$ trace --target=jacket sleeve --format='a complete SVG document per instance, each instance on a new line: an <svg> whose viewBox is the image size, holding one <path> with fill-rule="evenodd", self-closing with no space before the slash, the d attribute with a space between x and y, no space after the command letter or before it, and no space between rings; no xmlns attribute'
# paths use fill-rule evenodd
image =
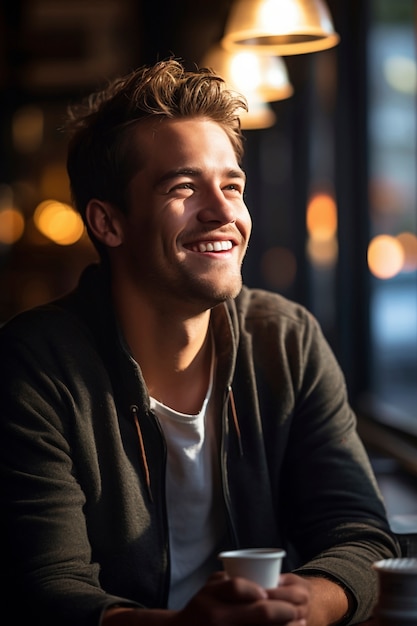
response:
<svg viewBox="0 0 417 626"><path fill-rule="evenodd" d="M300 334L297 357L293 363L293 380L297 380L294 406L285 463L283 487L287 512L287 531L300 556L301 567L296 570L299 574L328 577L352 592L356 608L348 623L355 623L368 617L371 612L377 596L377 580L371 564L380 559L399 555L398 545L388 526L384 505L366 452L356 430L356 418L349 404L344 377L333 353L324 338L317 321L307 312L304 332Z"/></svg>
<svg viewBox="0 0 417 626"><path fill-rule="evenodd" d="M127 604L126 600L106 594L100 587L98 565L93 562L84 512L85 496L79 484L73 464L69 430L71 421L68 416L75 410L71 396L60 378L58 369L47 368L39 354L34 353L30 333L23 341L13 337L13 330L7 329L0 333L0 395L1 399L0 438L2 573L3 604L10 604L9 610L14 622L21 624L30 622L65 626L98 624L102 612L106 606L116 603ZM66 350L62 345L45 347L51 353Z"/></svg>

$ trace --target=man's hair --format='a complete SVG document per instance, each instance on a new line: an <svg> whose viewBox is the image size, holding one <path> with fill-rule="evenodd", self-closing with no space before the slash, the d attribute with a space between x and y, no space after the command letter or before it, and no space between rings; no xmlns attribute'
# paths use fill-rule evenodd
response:
<svg viewBox="0 0 417 626"><path fill-rule="evenodd" d="M73 203L85 221L85 210L90 199L95 198L112 203L123 212L127 210L127 186L134 175L140 168L140 156L134 144L130 139L134 124L150 119L206 118L219 124L228 135L239 163L243 156L243 138L240 125L239 113L248 108L244 97L227 89L224 80L210 69L202 68L187 72L178 60L172 59L140 68L123 77L115 79L103 90L93 94L80 104L70 108L66 128L69 133L67 164Z"/></svg>

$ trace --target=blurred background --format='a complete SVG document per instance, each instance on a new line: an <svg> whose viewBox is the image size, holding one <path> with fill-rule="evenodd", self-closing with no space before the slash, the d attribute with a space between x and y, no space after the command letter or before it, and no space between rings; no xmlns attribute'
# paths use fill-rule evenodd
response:
<svg viewBox="0 0 417 626"><path fill-rule="evenodd" d="M326 5L334 33L328 48L311 51L284 46L256 57L242 56L240 78L224 76L249 97L251 114L242 120L246 142L247 202L253 218L254 230L243 273L247 285L274 290L307 306L316 315L345 372L351 402L358 414L364 440L415 478L417 471L417 136L416 0L327 0ZM227 0L165 2L158 0L2 0L0 24L0 325L20 311L58 296L76 285L81 269L96 257L76 214L72 210L65 167L66 139L61 129L68 106L116 75L173 55L184 60L186 66L207 65L226 73L233 49L225 49L225 39L237 1ZM259 88L260 60L276 81L271 88ZM280 0L286 5L299 0ZM297 37L296 44L309 38Z"/></svg>

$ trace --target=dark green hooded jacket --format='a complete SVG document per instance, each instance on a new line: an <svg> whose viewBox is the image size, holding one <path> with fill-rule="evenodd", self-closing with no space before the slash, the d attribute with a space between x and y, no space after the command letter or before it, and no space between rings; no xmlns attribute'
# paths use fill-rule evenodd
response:
<svg viewBox="0 0 417 626"><path fill-rule="evenodd" d="M16 316L0 330L1 466L1 559L3 606L14 605L13 624L39 623L45 626L96 626L104 609L112 603L165 608L168 594L170 563L164 488L166 447L159 425L149 407L149 398L139 368L128 352L115 320L105 275L97 266L87 268L77 289L63 299ZM304 308L276 294L244 288L235 300L217 306L211 313L219 368L216 375L219 406L220 464L229 534L224 547L283 547L288 554L283 570L331 577L352 592L356 607L351 623L368 616L376 600L376 577L370 565L380 559L398 555L396 542L390 534L383 505L369 463L355 429L355 417L348 404L345 383L339 367L314 318Z"/></svg>

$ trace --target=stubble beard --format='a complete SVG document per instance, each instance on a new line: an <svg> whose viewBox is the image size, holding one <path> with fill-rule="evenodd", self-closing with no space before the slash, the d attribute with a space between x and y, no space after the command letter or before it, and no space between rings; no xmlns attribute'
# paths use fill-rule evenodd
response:
<svg viewBox="0 0 417 626"><path fill-rule="evenodd" d="M242 275L240 270L236 270L228 279L218 280L214 280L184 271L181 276L177 276L176 280L170 286L170 290L172 294L176 293L183 303L195 305L196 309L200 311L208 310L221 303L234 298L238 295L242 287Z"/></svg>

